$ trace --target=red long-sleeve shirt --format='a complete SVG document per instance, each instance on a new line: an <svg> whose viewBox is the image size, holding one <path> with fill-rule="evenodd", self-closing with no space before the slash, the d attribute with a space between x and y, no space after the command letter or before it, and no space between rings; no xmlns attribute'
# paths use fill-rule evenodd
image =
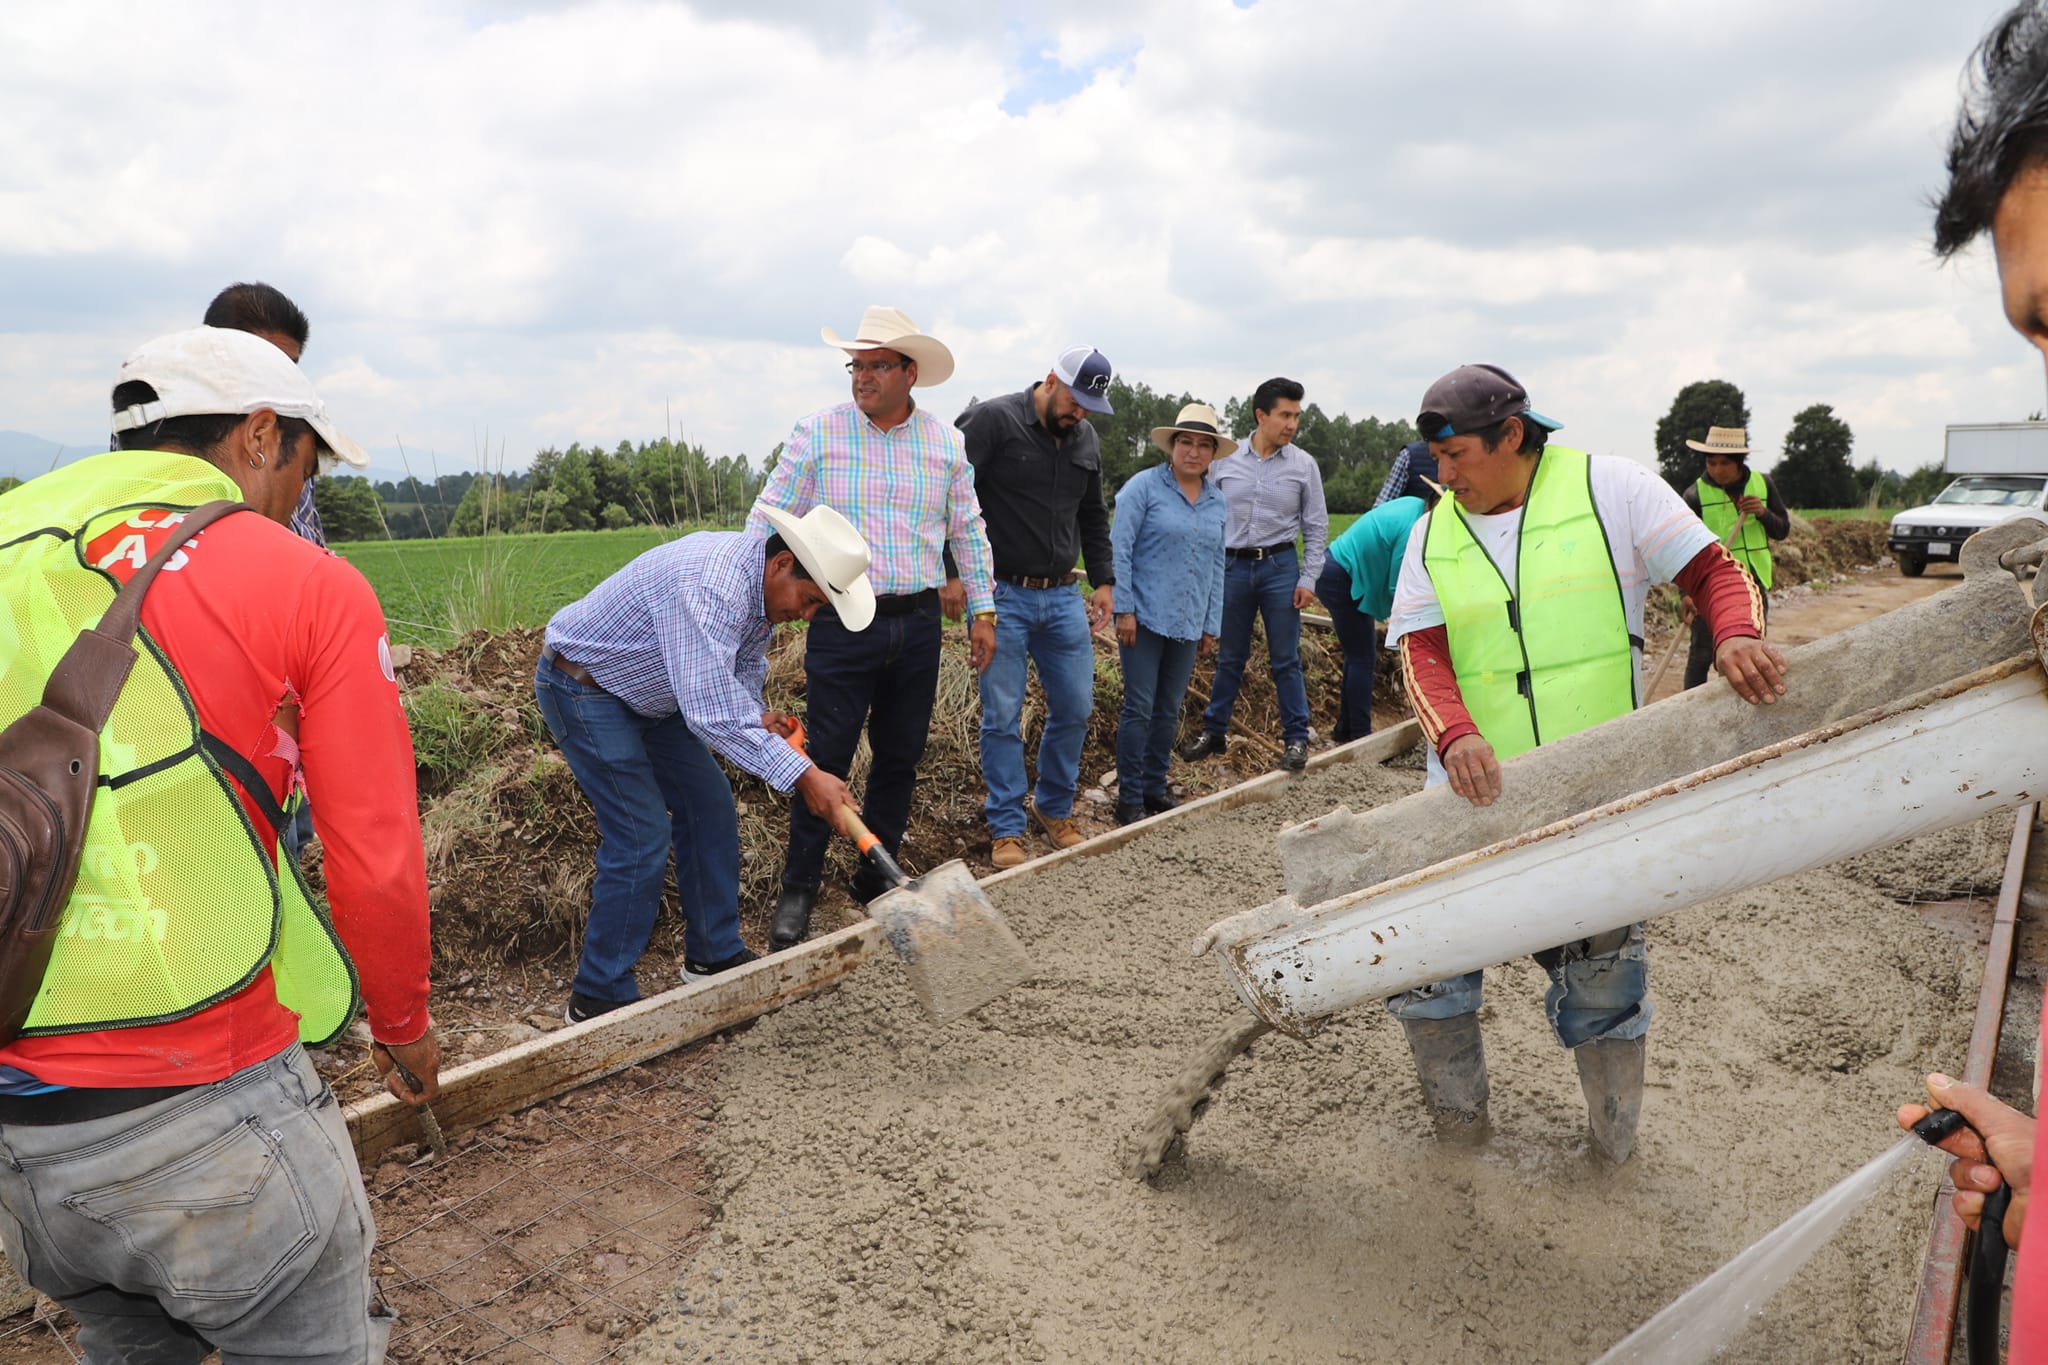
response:
<svg viewBox="0 0 2048 1365"><path fill-rule="evenodd" d="M1463 702L1450 656L1446 626L1440 624L1411 632L1400 639L1399 654L1408 695L1425 737L1440 756L1457 739L1480 732ZM1763 602L1754 580L1743 572L1723 545L1707 545L1688 562L1675 581L1691 599L1712 630L1716 647L1731 637L1763 637Z"/></svg>
<svg viewBox="0 0 2048 1365"><path fill-rule="evenodd" d="M321 840L332 920L358 972L372 1036L388 1044L414 1041L428 1029L428 889L417 812L414 759L378 601L362 575L345 561L257 515L240 512L202 531L150 586L141 623L177 668L204 728L253 761L279 802L290 792L300 763ZM242 992L184 1019L162 1024L18 1040L0 1050L0 1061L52 1083L70 1086L139 1087L206 1083L273 1055L297 1040L296 1016L278 1001L268 966ZM86 546L85 554L124 580L170 532L145 511ZM275 723L281 704L298 703L297 740ZM269 824L254 802L238 789L253 826L268 839Z"/></svg>

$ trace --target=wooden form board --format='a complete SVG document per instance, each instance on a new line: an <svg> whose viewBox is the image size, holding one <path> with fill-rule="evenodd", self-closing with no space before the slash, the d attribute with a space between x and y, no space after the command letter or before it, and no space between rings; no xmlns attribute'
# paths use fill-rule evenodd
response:
<svg viewBox="0 0 2048 1365"><path fill-rule="evenodd" d="M690 987L682 987L443 1072L434 1111L445 1133L470 1128L610 1075L822 991L886 948L877 924L868 919ZM1276 770L1162 813L1094 837L1079 845L982 878L984 888L1035 875L1068 861L1109 852L1166 825L1277 798L1299 778ZM420 1141L419 1117L411 1108L386 1093L348 1106L346 1116L359 1161L367 1167L395 1148ZM1380 762L1409 750L1421 740L1417 722L1411 721L1309 757L1310 772L1355 762Z"/></svg>

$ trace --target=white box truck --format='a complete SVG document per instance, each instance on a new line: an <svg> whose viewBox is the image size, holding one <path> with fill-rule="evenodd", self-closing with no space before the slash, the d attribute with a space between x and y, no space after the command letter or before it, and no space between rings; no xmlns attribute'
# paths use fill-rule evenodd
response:
<svg viewBox="0 0 2048 1365"><path fill-rule="evenodd" d="M1962 542L1977 531L2020 514L2048 509L2048 422L1949 425L1946 429L1944 469L1953 479L1931 503L1899 514L1890 525L1889 544L1903 575L1918 577L1932 561L1957 562Z"/></svg>

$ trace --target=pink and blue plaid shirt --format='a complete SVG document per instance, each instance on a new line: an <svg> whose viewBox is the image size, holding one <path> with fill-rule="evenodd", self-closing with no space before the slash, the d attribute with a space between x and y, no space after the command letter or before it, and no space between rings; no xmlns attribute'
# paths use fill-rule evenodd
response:
<svg viewBox="0 0 2048 1365"><path fill-rule="evenodd" d="M800 516L822 502L840 512L859 530L870 548L869 579L877 595L909 594L944 585L944 550L950 544L966 589L969 612L994 609L992 557L961 432L916 406L908 419L885 433L850 401L812 414L798 422L749 519L748 528L767 536L775 529L757 509L766 504Z"/></svg>

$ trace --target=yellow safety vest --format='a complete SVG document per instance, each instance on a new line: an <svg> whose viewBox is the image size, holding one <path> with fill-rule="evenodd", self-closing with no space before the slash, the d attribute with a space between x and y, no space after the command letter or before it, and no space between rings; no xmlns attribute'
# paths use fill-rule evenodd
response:
<svg viewBox="0 0 2048 1365"><path fill-rule="evenodd" d="M280 1002L300 1015L298 1036L310 1046L328 1042L346 1027L357 1003L356 975L328 919L288 855L273 864L278 832L252 826L221 765L246 763L202 729L181 677L145 629L136 635L138 660L100 737L100 775L76 887L65 909L46 976L21 1032L27 1037L154 1024L187 1017L245 988L269 964ZM101 619L120 583L85 552L97 542L107 563L134 547L101 539L126 527L139 537L163 510L179 514L221 497L240 500L235 484L205 460L171 453L123 451L80 460L0 496L0 582L9 609L0 614L0 727L37 705L45 679L80 631Z"/></svg>
<svg viewBox="0 0 2048 1365"><path fill-rule="evenodd" d="M1729 534L1739 514L1734 502L1726 492L1703 477L1695 484L1703 522L1728 549L1736 560L1747 568L1767 592L1773 585L1773 569L1767 534L1758 517L1744 517L1742 530L1730 544ZM1742 495L1768 501L1768 487L1761 472L1750 471Z"/></svg>
<svg viewBox="0 0 2048 1365"><path fill-rule="evenodd" d="M1581 451L1551 445L1538 458L1516 538L1516 591L1509 592L1506 578L1474 536L1454 498L1444 498L1429 514L1423 561L1444 612L1451 660L1464 704L1498 757L1505 759L1628 712L1636 705L1633 653L1620 582L1590 488L1590 457Z"/></svg>

